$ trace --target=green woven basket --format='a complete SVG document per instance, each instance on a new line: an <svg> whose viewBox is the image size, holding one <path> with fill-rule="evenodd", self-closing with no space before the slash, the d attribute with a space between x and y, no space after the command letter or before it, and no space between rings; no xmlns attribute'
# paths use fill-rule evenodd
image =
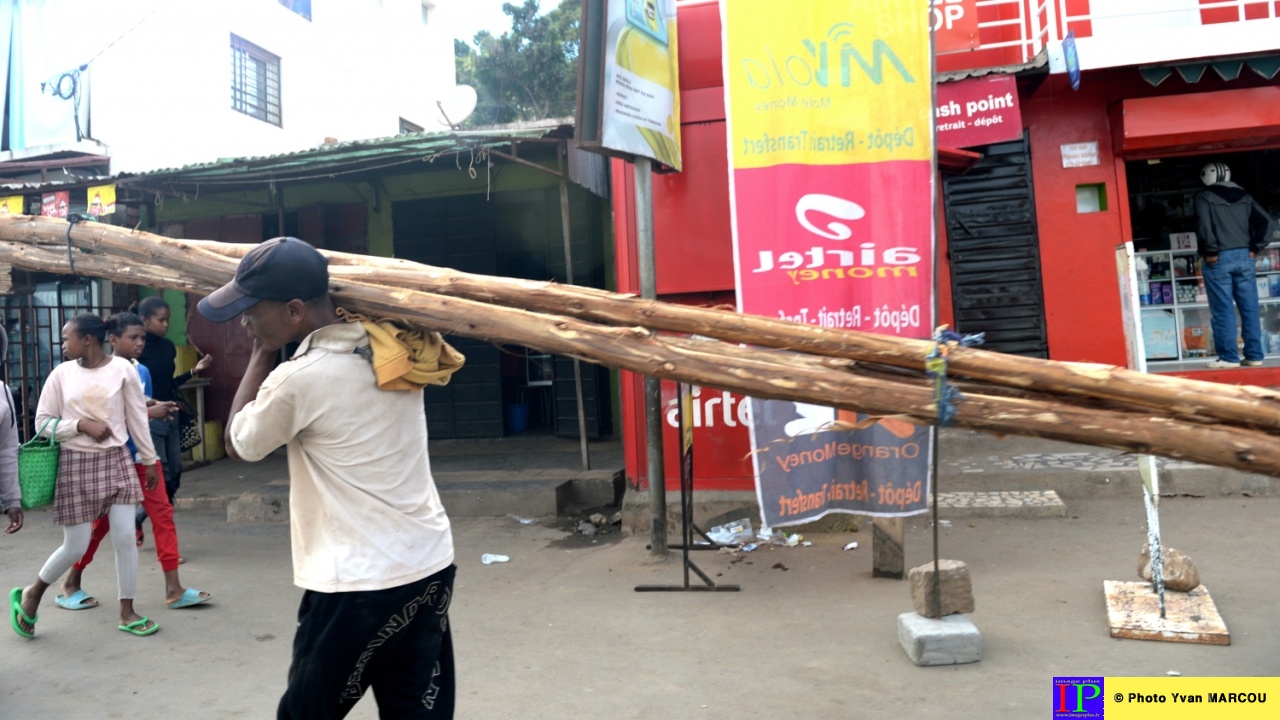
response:
<svg viewBox="0 0 1280 720"><path fill-rule="evenodd" d="M56 438L56 431L59 419L51 418L42 424L34 437L18 449L18 470L23 509L32 509L42 507L53 503L54 499L59 457L59 444ZM51 420L54 424L48 439L40 437L44 430Z"/></svg>

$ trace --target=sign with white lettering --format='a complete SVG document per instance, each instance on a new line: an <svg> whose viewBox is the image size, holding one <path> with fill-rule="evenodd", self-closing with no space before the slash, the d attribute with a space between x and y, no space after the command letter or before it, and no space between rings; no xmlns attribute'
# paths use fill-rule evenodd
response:
<svg viewBox="0 0 1280 720"><path fill-rule="evenodd" d="M1097 141L1091 141L1082 143L1060 144L1062 159L1062 168L1069 168L1095 166L1100 165L1099 149Z"/></svg>
<svg viewBox="0 0 1280 720"><path fill-rule="evenodd" d="M961 51L976 48L980 45L977 11L977 0L932 0L931 17L936 52L940 53Z"/></svg>
<svg viewBox="0 0 1280 720"><path fill-rule="evenodd" d="M730 166L730 193L739 311L813 325L919 338L930 337L933 328L932 73L926 7L897 2L850 3L846 0L819 0L780 7L775 0L722 0L723 51ZM765 526L799 525L835 511L887 516L924 512L931 450L929 430L886 418L874 420L815 404L752 399L750 409L754 471Z"/></svg>
<svg viewBox="0 0 1280 720"><path fill-rule="evenodd" d="M1023 130L1016 81L1012 75L993 75L938 84L936 120L937 142L941 147L964 148L1014 140L1021 137Z"/></svg>

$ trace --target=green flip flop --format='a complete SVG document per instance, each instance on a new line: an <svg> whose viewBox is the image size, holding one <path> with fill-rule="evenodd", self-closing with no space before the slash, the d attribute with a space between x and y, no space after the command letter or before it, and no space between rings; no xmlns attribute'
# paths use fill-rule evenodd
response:
<svg viewBox="0 0 1280 720"><path fill-rule="evenodd" d="M23 590L21 587L15 587L10 594L11 611L10 612L12 629L23 638L30 639L34 638L34 627L38 620L38 614L34 617L27 616L21 607L21 602ZM32 631L28 632L22 629L19 618L32 627Z"/></svg>
<svg viewBox="0 0 1280 720"><path fill-rule="evenodd" d="M143 616L140 620L118 626L119 630L138 636L147 636L155 633L160 629L159 625L153 622L147 617ZM151 628L146 627L147 623L151 623Z"/></svg>

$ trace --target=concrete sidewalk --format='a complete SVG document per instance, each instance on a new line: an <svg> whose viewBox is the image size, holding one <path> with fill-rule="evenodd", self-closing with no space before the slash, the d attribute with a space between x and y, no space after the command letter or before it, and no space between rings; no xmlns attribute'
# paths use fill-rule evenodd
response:
<svg viewBox="0 0 1280 720"><path fill-rule="evenodd" d="M1062 498L1108 497L1130 495L1140 497L1141 487L1137 456L1111 449L1017 436L998 437L987 434L947 428L941 431L938 451L939 465L939 487L941 491L982 491L1052 489ZM1157 458L1162 496L1268 495L1280 491L1277 478L1164 458Z"/></svg>
<svg viewBox="0 0 1280 720"><path fill-rule="evenodd" d="M952 519L977 516L1062 517L1068 501L1081 498L1142 497L1136 456L1113 450L1024 437L1001 437L953 429L942 429L938 446L940 505ZM578 441L546 435L527 435L497 439L430 442L433 473L451 517L479 517L512 514L524 517L549 517L576 509L623 502L623 447L619 441L590 442L592 470L582 471ZM287 519L287 466L283 449L258 464L224 460L184 473L178 509L228 510L233 521L262 522ZM1280 489L1275 478L1159 458L1162 496L1274 495ZM695 496L699 524L751 508L756 501L754 492L698 492ZM648 494L625 487L625 505L633 527L647 528ZM678 512L678 490L669 482L668 506Z"/></svg>

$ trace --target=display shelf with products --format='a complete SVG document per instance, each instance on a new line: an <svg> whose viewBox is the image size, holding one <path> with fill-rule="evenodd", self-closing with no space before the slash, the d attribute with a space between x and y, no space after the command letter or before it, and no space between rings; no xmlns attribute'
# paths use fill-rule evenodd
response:
<svg viewBox="0 0 1280 720"><path fill-rule="evenodd" d="M1193 249L1136 252L1141 325L1147 361L1154 363L1170 363L1207 360L1215 357L1212 327L1202 273L1202 260ZM1280 357L1280 244L1272 244L1255 259L1263 349L1267 356Z"/></svg>
<svg viewBox="0 0 1280 720"><path fill-rule="evenodd" d="M1140 277L1140 308L1136 310L1151 370L1161 372L1203 369L1216 357L1211 318L1197 248L1198 219L1195 210L1195 197L1206 189L1201 173L1209 162L1228 165L1231 182L1245 189L1273 218L1280 216L1280 175L1274 171L1280 158L1280 148L1140 159L1125 161L1125 192L1129 214L1129 227L1135 252L1135 267ZM1276 227L1269 246L1256 260L1261 332L1266 367L1280 367L1280 225Z"/></svg>

